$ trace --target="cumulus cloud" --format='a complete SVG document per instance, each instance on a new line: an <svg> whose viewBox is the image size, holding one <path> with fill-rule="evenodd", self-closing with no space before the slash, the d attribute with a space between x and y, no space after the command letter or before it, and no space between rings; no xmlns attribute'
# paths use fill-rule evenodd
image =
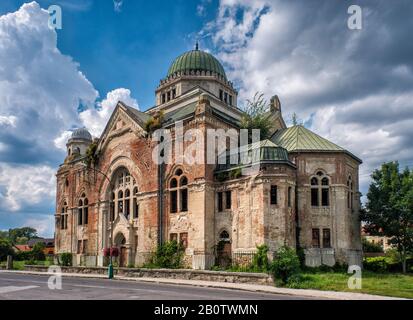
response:
<svg viewBox="0 0 413 320"><path fill-rule="evenodd" d="M13 212L20 210L24 206L29 204L31 205L38 204L44 201L53 201L55 193L55 169L47 166L12 166L4 164L0 164L0 186L4 186L6 187L0 190L0 197L2 200L0 204L1 209Z"/></svg>
<svg viewBox="0 0 413 320"><path fill-rule="evenodd" d="M106 98L99 103L98 104L97 108L92 108L80 113L80 118L85 127L87 127L93 136L98 137L100 136L106 125L118 102L121 101L129 106L134 108L139 109L139 106L137 100L131 97L131 90L123 88L119 88L112 91L107 94Z"/></svg>
<svg viewBox="0 0 413 320"><path fill-rule="evenodd" d="M68 56L62 54L57 48L57 33L48 27L48 11L41 9L36 2L24 4L18 11L0 16L0 127L7 126L5 130L0 130L0 141L9 148L0 149L0 161L11 162L16 158L21 162L57 161L56 154L50 151L50 146L54 146L54 139L61 134L63 128L69 128L79 123L77 110L80 103L87 105L93 105L98 94L93 86L79 70L79 65Z"/></svg>
<svg viewBox="0 0 413 320"><path fill-rule="evenodd" d="M364 160L361 170L362 192L366 192L369 180L369 173L383 161L400 160L402 164L412 164L413 144L412 136L413 118L413 46L410 33L413 28L413 4L407 1L401 1L390 7L386 1L354 1L363 9L363 29L355 31L347 29L348 3L343 1L221 0L216 18L205 25L200 35L209 35L219 57L227 67L229 78L235 82L240 90L240 102L253 96L256 91L261 91L268 97L278 93L283 105L283 113L288 121L294 112L314 131L346 148Z"/></svg>

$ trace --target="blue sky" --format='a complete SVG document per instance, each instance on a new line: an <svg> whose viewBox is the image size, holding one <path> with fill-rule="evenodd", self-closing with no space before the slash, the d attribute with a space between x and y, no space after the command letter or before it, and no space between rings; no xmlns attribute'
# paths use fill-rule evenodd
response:
<svg viewBox="0 0 413 320"><path fill-rule="evenodd" d="M86 126L94 136L99 136L118 100L145 111L155 103L154 91L175 57L193 47L198 38L202 49L211 52L223 63L229 79L234 82L239 92L239 105L259 91L268 99L275 94L279 95L285 120L289 123L294 112L312 130L354 153L364 161L360 169L360 189L363 194L367 192L371 171L385 161L399 160L402 166L413 166L413 46L411 38L413 27L413 2L409 0L357 0L295 0L198 0L155 1L115 0L122 5L116 8L113 0L44 0L31 1L1 0L0 5L0 229L32 225L44 236L53 236L55 197L55 172L65 156L65 142L74 128ZM63 12L63 29L56 32L47 27L47 8L52 4L61 5ZM351 30L347 27L348 7L357 3L362 7L363 30Z"/></svg>
<svg viewBox="0 0 413 320"><path fill-rule="evenodd" d="M204 23L214 17L217 1L205 2L205 14L201 16L197 14L197 6L202 2L190 0L162 1L124 0L120 13L114 10L113 0L38 0L42 8L47 8L52 4L57 4L61 6L63 11L63 29L58 31L58 47L63 53L71 56L79 63L82 71L95 87L102 94L119 87L130 88L143 109L154 106L154 97L153 93L161 78L165 76L170 63L179 54L194 47L197 31L202 28ZM0 4L0 14L16 11L26 1L2 0Z"/></svg>

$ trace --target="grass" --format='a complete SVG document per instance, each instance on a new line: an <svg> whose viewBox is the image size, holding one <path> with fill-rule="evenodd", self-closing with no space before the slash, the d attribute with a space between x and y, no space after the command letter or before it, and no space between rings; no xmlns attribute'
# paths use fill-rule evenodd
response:
<svg viewBox="0 0 413 320"><path fill-rule="evenodd" d="M351 275L345 273L331 272L303 273L301 281L289 287L305 289L311 289L337 291L352 292L372 294L376 295L389 296L413 299L413 274L397 274L393 273L381 274L364 271L362 274L362 289L358 290L353 290L348 288L348 280Z"/></svg>
<svg viewBox="0 0 413 320"><path fill-rule="evenodd" d="M33 261L13 261L13 270L24 270L24 265L28 265L28 264L32 265L33 263ZM44 266L49 266L54 265L54 263L48 260L44 261L35 261L34 263L35 265ZM0 262L1 267L2 266L6 266L6 262Z"/></svg>

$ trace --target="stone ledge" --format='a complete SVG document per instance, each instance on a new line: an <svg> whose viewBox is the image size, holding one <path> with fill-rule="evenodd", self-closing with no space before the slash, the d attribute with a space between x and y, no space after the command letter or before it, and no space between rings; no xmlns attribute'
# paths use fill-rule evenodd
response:
<svg viewBox="0 0 413 320"><path fill-rule="evenodd" d="M114 275L135 278L161 278L187 280L198 280L222 282L267 285L274 285L274 281L272 276L264 273L230 272L203 270L181 269L147 269L135 268L131 269L127 268L114 268ZM63 273L92 274L103 275L107 274L107 267L61 267ZM25 270L35 272L47 272L48 267L42 266L31 266L25 265Z"/></svg>

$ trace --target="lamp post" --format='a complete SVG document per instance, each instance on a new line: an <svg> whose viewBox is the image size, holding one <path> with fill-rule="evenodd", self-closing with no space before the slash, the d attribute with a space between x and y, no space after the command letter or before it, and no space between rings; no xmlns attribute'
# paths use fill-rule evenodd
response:
<svg viewBox="0 0 413 320"><path fill-rule="evenodd" d="M110 247L109 252L110 260L108 268L108 278L111 279L113 278L113 270L112 257L111 250L113 246L113 220L110 213L111 213L111 207L109 207L109 218L111 226L110 243ZM103 172L101 170L87 166L87 164L85 163L81 163L83 167L88 170L92 170L103 175L106 180L108 181L111 193L114 189L111 179Z"/></svg>

